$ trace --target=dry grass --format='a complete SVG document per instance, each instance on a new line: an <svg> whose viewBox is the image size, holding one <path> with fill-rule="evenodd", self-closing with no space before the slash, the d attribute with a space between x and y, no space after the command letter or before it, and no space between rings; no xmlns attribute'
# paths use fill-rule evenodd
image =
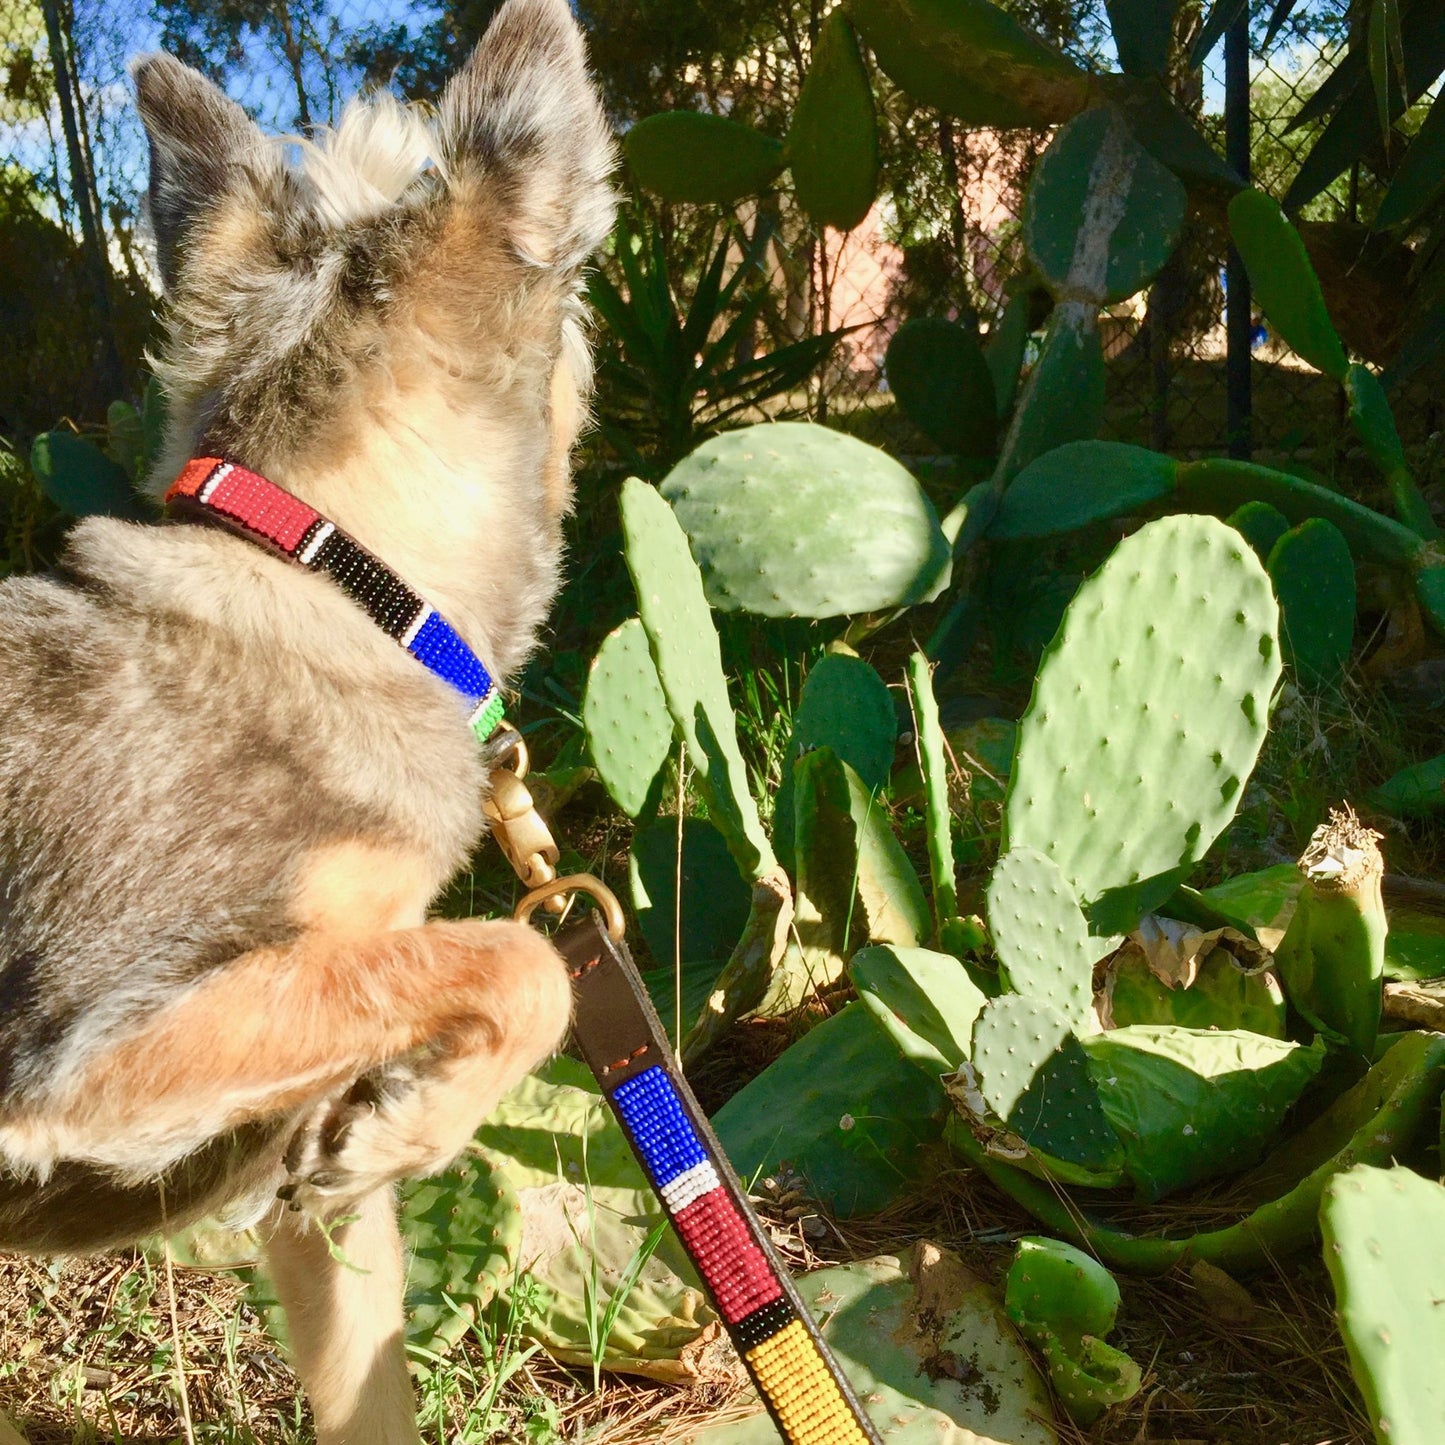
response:
<svg viewBox="0 0 1445 1445"><path fill-rule="evenodd" d="M1369 1445L1371 1432L1360 1414L1342 1345L1332 1323L1330 1288L1317 1256L1309 1254L1244 1283L1247 1293L1183 1271L1155 1280L1121 1278L1124 1302L1114 1340L1145 1368L1145 1389L1088 1432L1061 1425L1060 1445ZM0 1406L25 1423L31 1445L69 1445L75 1441L156 1442L184 1439L163 1274L140 1255L81 1262L0 1261ZM481 1445L484 1441L587 1442L591 1445L685 1445L704 1427L750 1411L748 1394L725 1380L683 1391L613 1375L594 1394L589 1374L560 1368L536 1356L517 1369L490 1421L482 1421L478 1404L496 1358L477 1341L469 1341L442 1372L420 1371L425 1439ZM177 1315L197 1441L305 1445L313 1439L306 1410L280 1352L249 1305L237 1277L177 1271ZM1034 1231L1033 1221L976 1174L942 1161L928 1192L869 1219L836 1222L796 1210L771 1212L774 1237L796 1272L904 1249L925 1238L954 1249L983 1277L1000 1283L1017 1235Z"/></svg>

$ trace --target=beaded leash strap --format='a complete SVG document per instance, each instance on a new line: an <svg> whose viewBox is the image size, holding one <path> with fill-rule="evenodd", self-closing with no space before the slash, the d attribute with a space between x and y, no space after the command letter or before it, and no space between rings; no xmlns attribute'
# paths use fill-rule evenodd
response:
<svg viewBox="0 0 1445 1445"><path fill-rule="evenodd" d="M653 1006L616 927L604 927L596 912L556 937L575 989L575 1040L620 1122L787 1445L882 1445L879 1437L805 1308L680 1071ZM391 637L467 699L472 730L484 743L501 721L502 700L486 668L449 624L385 564L318 512L260 475L222 459L204 458L190 462L166 494L168 517L223 527L311 570L326 573ZM563 878L528 895L532 898L594 880Z"/></svg>

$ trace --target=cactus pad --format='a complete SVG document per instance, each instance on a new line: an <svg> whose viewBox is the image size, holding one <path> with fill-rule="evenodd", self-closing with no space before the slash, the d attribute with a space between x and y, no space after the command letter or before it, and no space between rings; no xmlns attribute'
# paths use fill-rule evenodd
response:
<svg viewBox="0 0 1445 1445"><path fill-rule="evenodd" d="M934 1048L944 1069L957 1069L968 1052L976 1019L987 1001L957 958L923 949L892 946L873 946L856 952L848 964L849 973L860 994L872 995L911 1030Z"/></svg>
<svg viewBox="0 0 1445 1445"><path fill-rule="evenodd" d="M42 489L52 502L73 516L106 515L139 521L146 517L125 468L88 441L69 432L58 431L39 434L33 443L30 458L31 468Z"/></svg>
<svg viewBox="0 0 1445 1445"><path fill-rule="evenodd" d="M700 789L708 800L711 819L724 834L741 871L751 879L776 864L760 822L737 741L733 712L722 669L720 647L697 569L675 515L653 487L632 478L621 489L621 510L627 564L637 593L640 615L669 710L688 745L689 759Z"/></svg>
<svg viewBox="0 0 1445 1445"><path fill-rule="evenodd" d="M1238 508L1226 518L1226 523L1240 533L1250 545L1261 560L1266 562L1273 547L1290 528L1289 520L1276 507L1265 501L1251 501Z"/></svg>
<svg viewBox="0 0 1445 1445"><path fill-rule="evenodd" d="M683 824L682 846L680 943L682 964L712 962L719 966L728 958L741 935L749 915L751 890L739 874L721 834L707 819L686 818ZM655 962L670 969L673 965L677 921L677 819L663 816L634 832L629 869L632 899L640 927Z"/></svg>
<svg viewBox="0 0 1445 1445"><path fill-rule="evenodd" d="M1445 1257L1437 1246L1445 1226L1445 1188L1401 1166L1387 1170L1360 1166L1339 1175L1326 1190L1320 1212L1325 1261L1334 1284L1338 1318L1354 1377L1365 1401L1376 1438L1384 1445L1434 1445L1445 1436L1445 1375L1438 1367L1445 1349L1445 1320L1439 1304L1445 1297Z"/></svg>
<svg viewBox="0 0 1445 1445"><path fill-rule="evenodd" d="M876 671L859 657L832 653L819 660L807 673L793 720L792 733L783 754L783 779L774 804L773 845L780 858L790 867L793 856L794 810L794 764L807 750L826 746L853 769L867 789L880 788L888 779L893 762L897 732L897 716L891 694Z"/></svg>
<svg viewBox="0 0 1445 1445"><path fill-rule="evenodd" d="M1023 387L1007 435L1001 447L998 474L1010 480L1035 459L1067 443L1094 437L1099 428L1104 407L1105 369L1094 307L1072 301L1054 308L1040 351Z"/></svg>
<svg viewBox="0 0 1445 1445"><path fill-rule="evenodd" d="M766 188L784 165L784 148L780 142L730 118L685 111L671 111L648 116L629 128L623 145L628 164L643 187L669 202L728 205Z"/></svg>
<svg viewBox="0 0 1445 1445"><path fill-rule="evenodd" d="M1134 140L1121 116L1110 107L1097 107L1078 116L1057 133L1040 161L1029 186L1023 232L1029 256L1056 297L1110 304L1127 298L1150 282L1176 246L1184 215L1186 197L1181 183Z"/></svg>
<svg viewBox="0 0 1445 1445"><path fill-rule="evenodd" d="M857 1000L809 1032L727 1102L714 1118L715 1129L735 1169L744 1180L788 1164L807 1179L811 1194L843 1216L886 1208L919 1175L923 1145L937 1138L938 1129L931 1117L943 1104L942 1088L915 1068Z"/></svg>
<svg viewBox="0 0 1445 1445"><path fill-rule="evenodd" d="M1108 441L1086 440L1067 443L1036 458L1013 479L988 532L992 540L1013 540L1053 536L1126 513L1166 496L1174 489L1177 465L1171 457L1140 447Z"/></svg>
<svg viewBox="0 0 1445 1445"><path fill-rule="evenodd" d="M904 322L893 335L886 352L885 371L890 390L911 422L945 453L966 457L990 457L996 448L997 410L994 379L975 334L969 328L941 317L919 317Z"/></svg>
<svg viewBox="0 0 1445 1445"><path fill-rule="evenodd" d="M970 1058L978 1089L997 1118L1030 1149L1058 1161L1096 1171L1112 1170L1120 1156L1119 1142L1104 1115L1086 1055L1065 1019L1049 1005L1020 995L1005 994L988 1002L975 1022Z"/></svg>
<svg viewBox="0 0 1445 1445"><path fill-rule="evenodd" d="M1299 234L1275 201L1254 188L1239 191L1227 207L1231 235L1250 277L1254 299L1280 337L1308 363L1343 384L1350 363L1329 316L1315 271Z"/></svg>
<svg viewBox="0 0 1445 1445"><path fill-rule="evenodd" d="M1368 795L1370 806L1396 817L1404 818L1428 816L1445 810L1445 756L1439 756L1402 769Z"/></svg>
<svg viewBox="0 0 1445 1445"><path fill-rule="evenodd" d="M609 634L603 641L593 661L583 704L583 719L592 760L600 778L613 800L631 817L637 817L670 750L675 730L641 621L633 617Z"/></svg>
<svg viewBox="0 0 1445 1445"><path fill-rule="evenodd" d="M1005 806L1007 847L1031 847L1053 858L1084 904L1177 870L1198 860L1233 815L1265 735L1269 703L1280 669L1275 599L1262 566L1237 533L1210 517L1180 516L1157 520L1123 542L1078 592L1039 670L1030 704L1020 724L1018 749Z"/></svg>
<svg viewBox="0 0 1445 1445"><path fill-rule="evenodd" d="M1284 534L1269 553L1268 570L1279 602L1281 614L1281 642L1302 683L1317 687L1335 681L1347 665L1353 640L1356 609L1355 569L1348 544L1340 530L1324 518L1315 518Z"/></svg>
<svg viewBox="0 0 1445 1445"><path fill-rule="evenodd" d="M878 139L872 87L852 28L841 8L831 12L822 25L792 119L786 146L798 202L816 223L847 232L864 219L875 200L878 176Z"/></svg>
<svg viewBox="0 0 1445 1445"><path fill-rule="evenodd" d="M721 610L743 610L762 615L823 618L907 605L934 597L950 576L951 552L933 508L911 473L883 452L849 436L808 422L755 424L712 438L677 465L661 484L660 493L672 504L701 570L708 600Z"/></svg>
<svg viewBox="0 0 1445 1445"><path fill-rule="evenodd" d="M1124 951L1110 963L1105 986L1105 1020L1108 1027L1135 1025L1173 1025L1191 1029L1247 1030L1266 1037L1281 1039L1285 1034L1285 1005L1278 981L1269 970L1251 972L1241 967L1227 950L1215 947L1203 958L1191 983L1176 988L1155 974L1142 951Z"/></svg>
<svg viewBox="0 0 1445 1445"><path fill-rule="evenodd" d="M987 887L988 924L1008 986L1016 992L1050 1004L1077 1034L1091 1033L1097 1028L1093 1011L1092 969L1100 950L1099 941L1089 936L1088 924L1069 885L1051 859L1033 849L1018 846L1005 854L994 868Z"/></svg>

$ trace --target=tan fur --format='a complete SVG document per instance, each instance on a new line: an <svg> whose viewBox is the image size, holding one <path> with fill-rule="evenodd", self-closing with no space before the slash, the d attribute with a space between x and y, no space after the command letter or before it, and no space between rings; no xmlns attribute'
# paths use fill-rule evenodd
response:
<svg viewBox="0 0 1445 1445"><path fill-rule="evenodd" d="M444 881L427 858L361 839L329 844L319 849L304 863L290 914L301 929L307 933L343 937L419 926L427 904Z"/></svg>

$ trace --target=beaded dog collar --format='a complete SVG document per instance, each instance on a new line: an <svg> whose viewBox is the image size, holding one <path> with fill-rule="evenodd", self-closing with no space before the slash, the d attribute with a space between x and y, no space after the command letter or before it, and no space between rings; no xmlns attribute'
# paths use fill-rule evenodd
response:
<svg viewBox="0 0 1445 1445"><path fill-rule="evenodd" d="M422 664L466 698L471 707L468 723L479 741L486 742L501 719L505 701L488 671L451 625L392 570L331 521L277 485L239 465L208 456L190 461L164 497L169 516L219 525L313 571L325 573L389 635Z"/></svg>

